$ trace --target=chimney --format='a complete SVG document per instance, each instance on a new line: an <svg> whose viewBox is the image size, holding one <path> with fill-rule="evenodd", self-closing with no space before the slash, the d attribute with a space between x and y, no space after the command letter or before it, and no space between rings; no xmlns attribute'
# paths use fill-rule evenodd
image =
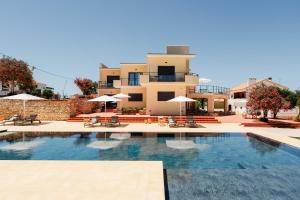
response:
<svg viewBox="0 0 300 200"><path fill-rule="evenodd" d="M169 45L168 47L167 45L166 52L168 54L173 54L182 55L189 54L189 46L181 45Z"/></svg>
<svg viewBox="0 0 300 200"><path fill-rule="evenodd" d="M256 83L256 78L249 78L248 81L248 86L249 86Z"/></svg>

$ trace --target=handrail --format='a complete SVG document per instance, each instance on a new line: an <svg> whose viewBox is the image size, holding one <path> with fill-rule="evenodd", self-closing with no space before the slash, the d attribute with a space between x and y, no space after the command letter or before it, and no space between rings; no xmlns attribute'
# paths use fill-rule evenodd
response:
<svg viewBox="0 0 300 200"><path fill-rule="evenodd" d="M198 85L194 88L192 88L191 87L190 92L195 93L207 93L220 94L229 95L230 91L230 89L225 87L218 86L212 85Z"/></svg>
<svg viewBox="0 0 300 200"><path fill-rule="evenodd" d="M187 73L183 72L176 72L172 75L173 74L169 75L161 75L156 72L146 72L148 73L144 73L142 74L149 75L149 81L152 82L184 82L185 80L185 75L187 75Z"/></svg>

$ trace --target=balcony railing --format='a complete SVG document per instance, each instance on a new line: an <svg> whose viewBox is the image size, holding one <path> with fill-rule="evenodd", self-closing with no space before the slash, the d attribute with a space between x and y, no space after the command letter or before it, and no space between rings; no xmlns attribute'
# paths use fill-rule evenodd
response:
<svg viewBox="0 0 300 200"><path fill-rule="evenodd" d="M99 81L99 86L100 90L102 87L102 89L109 88L114 88L113 85L113 83L109 83L105 81Z"/></svg>
<svg viewBox="0 0 300 200"><path fill-rule="evenodd" d="M196 93L209 93L220 94L229 95L230 89L228 88L218 86L210 85L199 85L194 88L190 90L192 91L189 92Z"/></svg>
<svg viewBox="0 0 300 200"><path fill-rule="evenodd" d="M119 79L121 80L121 86L140 86L140 79L138 78L123 78Z"/></svg>
<svg viewBox="0 0 300 200"><path fill-rule="evenodd" d="M185 82L185 75L187 75L187 73L182 72L184 73L179 72L174 74L175 75L159 75L158 73L154 72L150 72L146 73L142 73L145 75L149 75L149 81L152 82Z"/></svg>
<svg viewBox="0 0 300 200"><path fill-rule="evenodd" d="M140 80L139 78L131 79L126 78L122 78L118 81L120 81L120 86L140 86ZM99 81L99 88L115 88L114 83L108 83L105 81Z"/></svg>

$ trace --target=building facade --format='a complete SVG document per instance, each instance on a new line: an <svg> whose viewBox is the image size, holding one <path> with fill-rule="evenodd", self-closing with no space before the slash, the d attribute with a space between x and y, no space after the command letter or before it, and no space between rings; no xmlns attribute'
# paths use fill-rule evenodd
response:
<svg viewBox="0 0 300 200"><path fill-rule="evenodd" d="M263 84L267 86L272 86L277 87L281 89L287 89L289 88L285 86L275 82L270 78L265 79L261 80L257 80L256 78L249 78L247 82L243 83L231 88L230 93L230 97L228 105L228 110L236 113L237 114L242 114L247 112L246 103L247 105L247 100L249 93L251 89L259 85Z"/></svg>
<svg viewBox="0 0 300 200"><path fill-rule="evenodd" d="M166 101L177 96L184 96L198 100L201 105L200 107L204 109L209 113L214 112L214 102L220 99L224 101L224 111L227 111L227 102L229 91L225 88L213 86L199 86L199 76L191 72L190 67L190 60L195 57L195 54L190 54L188 46L167 46L166 53L148 53L146 58L147 62L145 63L121 63L119 67L115 68L105 66L104 64L100 64L99 85L98 95L113 95L119 93L127 94L132 97L128 99L123 99L120 103L124 107L133 107L146 108L147 114L158 115L179 115L179 105L176 103L171 103ZM182 110L182 114L187 114L187 112L194 112L199 110L199 103L188 103L183 105Z"/></svg>

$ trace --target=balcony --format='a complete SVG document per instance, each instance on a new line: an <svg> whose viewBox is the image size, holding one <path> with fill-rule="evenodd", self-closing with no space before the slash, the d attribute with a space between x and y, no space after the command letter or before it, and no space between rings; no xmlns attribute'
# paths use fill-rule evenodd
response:
<svg viewBox="0 0 300 200"><path fill-rule="evenodd" d="M123 86L138 86L142 85L140 83L140 79L134 79L122 78L119 80L113 80L113 83L108 83L104 81L99 81L99 89L108 89L121 88Z"/></svg>
<svg viewBox="0 0 300 200"><path fill-rule="evenodd" d="M105 81L99 81L98 85L99 83L99 89L109 89L114 88L114 84L113 83L109 83Z"/></svg>
<svg viewBox="0 0 300 200"><path fill-rule="evenodd" d="M149 76L149 81L152 82L185 82L185 77L186 73L180 73L182 72L176 73L173 75L159 75L159 74L155 72L151 72L146 74L150 75Z"/></svg>
<svg viewBox="0 0 300 200"><path fill-rule="evenodd" d="M207 93L218 94L225 95L229 95L230 89L228 88L218 86L210 85L199 85L194 88L192 88L190 89L190 93L203 93L201 94Z"/></svg>
<svg viewBox="0 0 300 200"><path fill-rule="evenodd" d="M140 84L143 85L152 82L180 82L188 84L195 85L199 84L199 78L197 74L188 73L182 72L178 72L173 75L158 75L158 73L154 72L142 73L144 74L140 75Z"/></svg>
<svg viewBox="0 0 300 200"><path fill-rule="evenodd" d="M119 88L125 86L138 86L142 85L140 83L140 79L138 78L130 79L126 78L122 78L119 80L114 80L114 83L113 84L115 88Z"/></svg>

